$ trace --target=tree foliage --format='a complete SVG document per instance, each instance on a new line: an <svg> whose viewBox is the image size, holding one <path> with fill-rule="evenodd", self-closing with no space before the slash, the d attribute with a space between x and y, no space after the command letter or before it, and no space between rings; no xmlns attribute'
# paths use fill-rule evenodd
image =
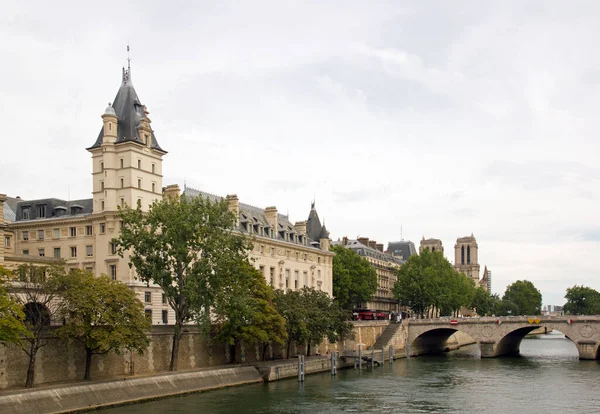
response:
<svg viewBox="0 0 600 414"><path fill-rule="evenodd" d="M59 266L38 266L30 263L20 265L15 272L15 281L13 285L13 297L24 308L25 318L25 325L30 335L26 337L20 346L29 359L25 386L30 388L35 386L35 371L37 354L40 349L48 344L50 339L47 328L50 324L52 318L58 314L61 304L57 297L57 280L55 276L64 274L66 268Z"/></svg>
<svg viewBox="0 0 600 414"><path fill-rule="evenodd" d="M144 311L144 307L133 291L121 282L112 280L106 276L95 277L91 272L75 269L65 274L55 276L62 303L59 316L64 317L65 324L58 329L58 333L61 337L74 339L83 345L86 353L85 380L90 380L90 372L92 356L98 354L104 354L114 350L117 354L124 348L141 353L148 347L149 340L146 334L151 329L151 324Z"/></svg>
<svg viewBox="0 0 600 414"><path fill-rule="evenodd" d="M503 302L509 302L515 305L518 309L511 309L516 310L518 315L537 315L541 314L542 302L542 296L539 290L536 289L532 282L525 280L519 280L508 286L503 297ZM507 303L503 306L509 306Z"/></svg>
<svg viewBox="0 0 600 414"><path fill-rule="evenodd" d="M600 314L600 292L588 287L576 285L567 289L565 299L567 299L563 309L565 313L575 315L595 315Z"/></svg>
<svg viewBox="0 0 600 414"><path fill-rule="evenodd" d="M263 275L249 263L246 261L241 263L240 267L236 274L236 282L223 287L217 295L213 312L218 332L215 339L228 344L232 346L231 359L235 359L235 345L240 341L247 343L257 343L265 346L270 343L283 346L287 339L287 333L285 329L285 320L276 309L274 301L275 297L273 289L267 285Z"/></svg>
<svg viewBox="0 0 600 414"><path fill-rule="evenodd" d="M333 294L335 301L339 303L342 309L350 310L360 307L360 304L369 301L377 289L377 275L375 269L371 266L367 260L363 258L354 251L343 246L333 246L332 251L336 254L333 258Z"/></svg>
<svg viewBox="0 0 600 414"><path fill-rule="evenodd" d="M396 297L402 305L411 307L412 311L421 316L431 309L439 309L442 315L457 313L462 306L467 306L471 304L474 292L474 282L463 274L457 272L443 256L441 252L432 252L425 250L418 255L413 255L398 269L396 282L393 290Z"/></svg>
<svg viewBox="0 0 600 414"><path fill-rule="evenodd" d="M14 343L20 345L23 339L29 336L29 334L24 323L25 315L22 308L18 302L8 294L5 284L9 279L11 274L7 269L0 267L0 344Z"/></svg>
<svg viewBox="0 0 600 414"><path fill-rule="evenodd" d="M177 370L178 353L183 324L194 318L209 333L210 319L210 309L215 306L217 296L224 287L234 283L235 271L246 258L249 244L243 237L232 232L235 221L234 215L228 211L226 200L211 202L208 198L198 197L188 199L185 195L178 199L167 199L153 203L148 213L142 212L140 205L134 210L128 209L121 212L123 225L120 236L117 240L120 256L124 255L130 249L130 260L140 278L144 281L154 283L162 288L169 304L173 308L175 315L175 322L170 366L170 370Z"/></svg>
<svg viewBox="0 0 600 414"><path fill-rule="evenodd" d="M299 290L285 292L281 290L276 291L276 302L277 308L286 321L286 329L288 337L286 354L289 358L291 343L307 345L307 355L311 354L311 346L320 342L326 338L332 343L350 335L352 331L352 324L347 321L347 313L324 292L311 288L305 287Z"/></svg>

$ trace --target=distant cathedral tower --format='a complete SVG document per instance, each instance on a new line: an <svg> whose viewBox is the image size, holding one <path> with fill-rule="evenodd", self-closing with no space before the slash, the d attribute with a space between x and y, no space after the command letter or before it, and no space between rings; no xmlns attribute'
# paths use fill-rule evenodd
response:
<svg viewBox="0 0 600 414"><path fill-rule="evenodd" d="M426 249L427 250L434 252L441 252L443 256L444 251L442 243L442 241L438 239L429 238L431 239L426 239L423 237L420 243L419 253Z"/></svg>
<svg viewBox="0 0 600 414"><path fill-rule="evenodd" d="M473 234L470 236L458 238L455 247L455 261L454 268L459 272L463 273L473 280L478 284L479 282L479 276L480 266L478 262L478 246L475 238Z"/></svg>

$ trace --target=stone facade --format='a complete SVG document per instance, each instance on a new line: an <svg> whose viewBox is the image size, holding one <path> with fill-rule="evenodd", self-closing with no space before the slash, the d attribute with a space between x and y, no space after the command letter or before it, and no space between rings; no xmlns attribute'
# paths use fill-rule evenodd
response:
<svg viewBox="0 0 600 414"><path fill-rule="evenodd" d="M426 249L430 251L437 251L442 253L443 255L444 251L443 246L441 240L437 239L429 238L431 239L426 239L423 237L420 243L419 252L421 252Z"/></svg>
<svg viewBox="0 0 600 414"><path fill-rule="evenodd" d="M478 262L478 246L475 237L473 235L466 237L458 238L454 247L455 255L454 267L458 272L463 273L468 277L475 281L477 285L479 282L479 276L480 266Z"/></svg>

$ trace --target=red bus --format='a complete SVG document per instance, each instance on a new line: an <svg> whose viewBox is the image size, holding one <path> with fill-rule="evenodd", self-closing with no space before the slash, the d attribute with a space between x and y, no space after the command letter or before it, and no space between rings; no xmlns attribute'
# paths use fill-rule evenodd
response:
<svg viewBox="0 0 600 414"><path fill-rule="evenodd" d="M389 312L365 309L355 309L353 312L353 320L384 320L389 319Z"/></svg>

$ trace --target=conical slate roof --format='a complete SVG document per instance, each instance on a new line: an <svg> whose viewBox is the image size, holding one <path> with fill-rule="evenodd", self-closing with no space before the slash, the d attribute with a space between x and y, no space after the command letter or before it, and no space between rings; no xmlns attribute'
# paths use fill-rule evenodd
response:
<svg viewBox="0 0 600 414"><path fill-rule="evenodd" d="M144 144L140 138L137 129L141 120L145 117L144 108L131 82L130 69L123 69L123 76L122 83L113 102L112 106L118 118L118 136L115 144L123 142L134 142ZM103 126L93 146L88 149L96 148L101 146L104 133ZM151 147L156 150L166 153L159 145L153 132L151 138Z"/></svg>
<svg viewBox="0 0 600 414"><path fill-rule="evenodd" d="M320 238L322 230L322 226L315 207L315 203L313 201L311 204L311 210L307 221L307 225L306 229L308 237L313 240L318 241Z"/></svg>

